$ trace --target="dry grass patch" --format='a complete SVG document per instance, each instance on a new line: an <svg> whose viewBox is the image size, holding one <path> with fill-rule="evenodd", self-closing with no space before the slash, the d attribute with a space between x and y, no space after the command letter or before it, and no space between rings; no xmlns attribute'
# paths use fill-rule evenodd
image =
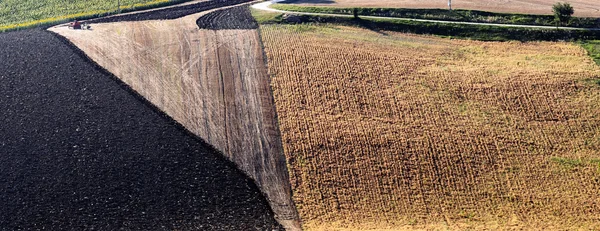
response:
<svg viewBox="0 0 600 231"><path fill-rule="evenodd" d="M593 83L600 78L600 70L579 46L568 43L535 42L529 43L464 41L394 33L384 35L358 28L276 25L268 25L261 28L267 54L276 104L296 204L308 230L379 229L489 229L600 228L600 170L597 163L600 152L600 86Z"/></svg>

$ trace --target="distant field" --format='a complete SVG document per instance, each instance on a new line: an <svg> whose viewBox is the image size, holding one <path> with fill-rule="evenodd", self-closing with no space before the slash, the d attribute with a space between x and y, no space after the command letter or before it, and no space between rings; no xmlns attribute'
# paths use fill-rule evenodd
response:
<svg viewBox="0 0 600 231"><path fill-rule="evenodd" d="M0 29L5 26L16 24L20 24L37 21L59 19L65 17L74 16L91 13L95 14L118 10L118 0L42 0L4 0L0 2ZM149 4L158 4L162 3L173 2L172 0L120 0L122 8L138 7Z"/></svg>
<svg viewBox="0 0 600 231"><path fill-rule="evenodd" d="M453 8L460 9L483 10L496 12L519 13L542 14L552 14L552 5L557 2L565 2L558 0L468 0L455 1L453 3ZM339 6L356 7L360 6L365 7L387 7L410 8L447 8L447 0L379 0L375 1L371 0L297 0L292 3L315 5ZM566 2L570 3L575 7L575 16L586 17L600 17L600 1L594 0L571 0Z"/></svg>
<svg viewBox="0 0 600 231"><path fill-rule="evenodd" d="M406 229L600 229L600 70L580 46L569 43L534 42L483 42L447 39L333 26L281 25L261 26L285 152L287 157L294 198L306 230Z"/></svg>

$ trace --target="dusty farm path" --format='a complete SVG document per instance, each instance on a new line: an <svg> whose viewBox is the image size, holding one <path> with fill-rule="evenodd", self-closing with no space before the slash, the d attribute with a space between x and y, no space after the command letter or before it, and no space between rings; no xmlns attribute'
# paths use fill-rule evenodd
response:
<svg viewBox="0 0 600 231"><path fill-rule="evenodd" d="M259 33L256 27L243 27L249 19L253 21L249 9L248 0L227 1L218 0L201 2L199 8L178 8L174 11L164 10L145 12L140 15L125 15L93 20L92 30L71 30L63 25L48 29L67 38L95 62L116 76L162 111L180 123L188 130L216 148L252 179L266 196L277 219L287 230L300 230L299 218L291 196L291 188L272 95ZM200 28L197 24L216 25L220 22L230 22L242 19L242 23L214 27ZM217 7L212 3L219 1L228 5ZM164 18L172 20L144 20Z"/></svg>
<svg viewBox="0 0 600 231"><path fill-rule="evenodd" d="M391 17L369 16L360 16L361 18L376 19L389 19L411 21L423 22L442 23L451 24L474 25L494 26L503 27L529 28L540 29L553 29L576 30L581 30L596 31L600 30L600 28L587 28L565 27L542 26L526 25L508 24L486 23L465 22L455 21L432 20L422 19L401 18ZM274 9L269 6L273 4L271 1L257 3L252 5L252 8L260 10L278 13L283 13L305 15L325 16L340 17L345 17L349 18L353 17L352 15L334 14L316 13L300 12L286 11L282 10Z"/></svg>

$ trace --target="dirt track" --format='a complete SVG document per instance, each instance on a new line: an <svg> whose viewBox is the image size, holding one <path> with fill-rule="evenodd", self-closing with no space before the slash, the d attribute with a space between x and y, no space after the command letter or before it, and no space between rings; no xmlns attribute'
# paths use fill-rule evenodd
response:
<svg viewBox="0 0 600 231"><path fill-rule="evenodd" d="M93 31L74 31L62 26L50 29L68 38L95 61L117 76L164 112L181 123L189 130L217 148L236 164L247 174L256 181L269 200L278 220L287 228L292 230L299 227L298 217L291 199L291 190L271 93L267 72L259 35L257 30L215 30L197 29L196 20L206 13L199 13L175 20L128 22L93 24Z"/></svg>
<svg viewBox="0 0 600 231"><path fill-rule="evenodd" d="M254 183L209 145L189 134L172 120L131 91L120 81L83 57L58 36L42 30L0 33L0 107L2 112L0 127L0 230L262 230L268 230L279 227L264 198Z"/></svg>
<svg viewBox="0 0 600 231"><path fill-rule="evenodd" d="M552 5L557 2L564 2L557 0L467 0L454 0L452 3L454 9L465 9L480 10L496 12L519 13L542 14L552 14ZM336 6L355 7L359 6L366 7L388 7L411 8L447 8L447 0L380 0L376 1L370 0L297 0L292 3L302 4L328 6ZM572 0L568 3L572 4L575 10L575 16L586 17L600 17L600 1L594 0Z"/></svg>

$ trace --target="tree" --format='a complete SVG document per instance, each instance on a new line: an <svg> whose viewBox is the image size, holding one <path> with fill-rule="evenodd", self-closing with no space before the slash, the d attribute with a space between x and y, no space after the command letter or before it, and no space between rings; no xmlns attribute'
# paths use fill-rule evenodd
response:
<svg viewBox="0 0 600 231"><path fill-rule="evenodd" d="M354 19L358 19L359 18L358 14L358 10L359 9L355 8L353 10L353 15Z"/></svg>
<svg viewBox="0 0 600 231"><path fill-rule="evenodd" d="M569 22L571 18L574 13L574 10L572 6L568 3L561 3L559 2L553 5L553 10L556 22L561 24L563 25Z"/></svg>

